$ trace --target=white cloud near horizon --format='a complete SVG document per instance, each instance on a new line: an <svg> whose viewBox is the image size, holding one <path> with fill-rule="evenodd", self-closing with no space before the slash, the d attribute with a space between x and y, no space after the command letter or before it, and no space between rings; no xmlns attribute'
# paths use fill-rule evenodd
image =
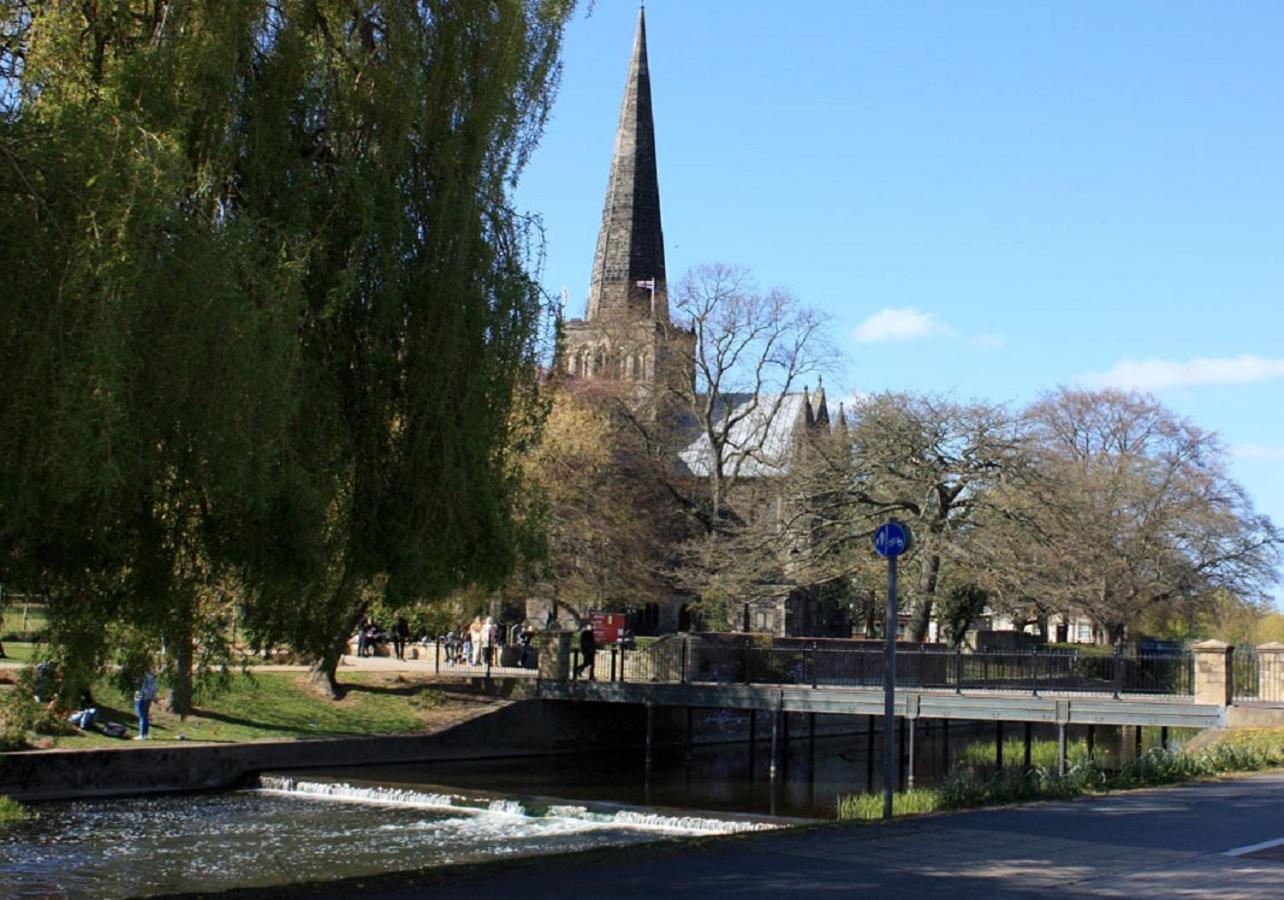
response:
<svg viewBox="0 0 1284 900"><path fill-rule="evenodd" d="M924 313L912 308L885 308L868 317L856 327L852 335L858 343L877 343L910 340L935 336L956 337L955 331L931 313Z"/></svg>
<svg viewBox="0 0 1284 900"><path fill-rule="evenodd" d="M1248 383L1284 377L1284 358L1265 358L1252 355L1243 355L1236 357L1214 358L1198 358L1186 361L1156 359L1140 360L1124 359L1106 371L1081 375L1079 381L1092 387L1111 387L1140 390L1158 390L1166 388Z"/></svg>
<svg viewBox="0 0 1284 900"><path fill-rule="evenodd" d="M1233 446L1230 451L1233 458L1238 460L1259 461L1284 461L1284 447L1272 447L1254 443L1248 443Z"/></svg>

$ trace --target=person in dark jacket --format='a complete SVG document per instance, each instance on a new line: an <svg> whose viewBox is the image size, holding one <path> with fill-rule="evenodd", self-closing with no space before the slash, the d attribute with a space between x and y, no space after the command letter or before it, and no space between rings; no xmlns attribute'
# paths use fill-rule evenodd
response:
<svg viewBox="0 0 1284 900"><path fill-rule="evenodd" d="M395 658L399 660L404 660L404 652L407 640L409 636L409 628L407 620L403 616L399 616L396 620L393 630L392 636L392 640L394 648Z"/></svg>
<svg viewBox="0 0 1284 900"><path fill-rule="evenodd" d="M591 623L584 627L580 634L580 647L582 662L574 671L577 678L587 669L589 679L594 680L594 668L596 645Z"/></svg>

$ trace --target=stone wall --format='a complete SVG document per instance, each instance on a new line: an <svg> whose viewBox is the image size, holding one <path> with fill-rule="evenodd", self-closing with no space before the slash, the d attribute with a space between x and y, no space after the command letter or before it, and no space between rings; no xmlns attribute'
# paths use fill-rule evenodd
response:
<svg viewBox="0 0 1284 900"><path fill-rule="evenodd" d="M532 700L523 700L435 735L422 735L256 742L230 744L162 743L95 749L36 751L0 754L0 793L23 801L229 788L261 771L507 757L641 746L644 740L645 710L636 706Z"/></svg>

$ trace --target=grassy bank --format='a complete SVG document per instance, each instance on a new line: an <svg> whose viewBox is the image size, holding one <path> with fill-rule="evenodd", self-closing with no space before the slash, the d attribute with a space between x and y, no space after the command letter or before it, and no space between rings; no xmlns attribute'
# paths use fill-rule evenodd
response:
<svg viewBox="0 0 1284 900"><path fill-rule="evenodd" d="M197 694L195 713L183 719L154 703L151 710L151 737L155 741L184 740L224 742L326 736L351 736L413 733L427 729L443 695L424 681L403 675L372 673L344 673L345 694L338 702L319 696L309 687L305 673L269 672L231 675L226 690ZM27 743L38 748L66 748L122 745L122 740L93 732L79 732L45 721L28 730ZM132 701L104 678L94 689L99 723L118 722L127 726L131 735L137 733Z"/></svg>
<svg viewBox="0 0 1284 900"><path fill-rule="evenodd" d="M893 812L896 816L1044 800L1065 799L1103 792L1173 784L1206 777L1284 766L1284 729L1234 729L1203 750L1191 753L1153 748L1134 761L1126 762L1118 772L1108 772L1086 757L1070 767L1065 775L1060 775L1053 766L1010 767L984 778L968 771L954 772L937 787L894 794ZM837 802L838 819L871 820L882 818L882 795L843 795Z"/></svg>
<svg viewBox="0 0 1284 900"><path fill-rule="evenodd" d="M30 818L31 814L27 808L22 804L5 795L0 795L0 827L17 823Z"/></svg>

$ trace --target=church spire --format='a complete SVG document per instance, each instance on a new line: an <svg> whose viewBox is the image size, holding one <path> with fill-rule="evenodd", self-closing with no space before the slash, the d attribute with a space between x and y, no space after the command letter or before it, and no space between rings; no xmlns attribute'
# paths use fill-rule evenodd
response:
<svg viewBox="0 0 1284 900"><path fill-rule="evenodd" d="M646 38L644 7L640 12L618 124L609 179L593 266L587 316L590 321L600 319L669 321L667 291Z"/></svg>

